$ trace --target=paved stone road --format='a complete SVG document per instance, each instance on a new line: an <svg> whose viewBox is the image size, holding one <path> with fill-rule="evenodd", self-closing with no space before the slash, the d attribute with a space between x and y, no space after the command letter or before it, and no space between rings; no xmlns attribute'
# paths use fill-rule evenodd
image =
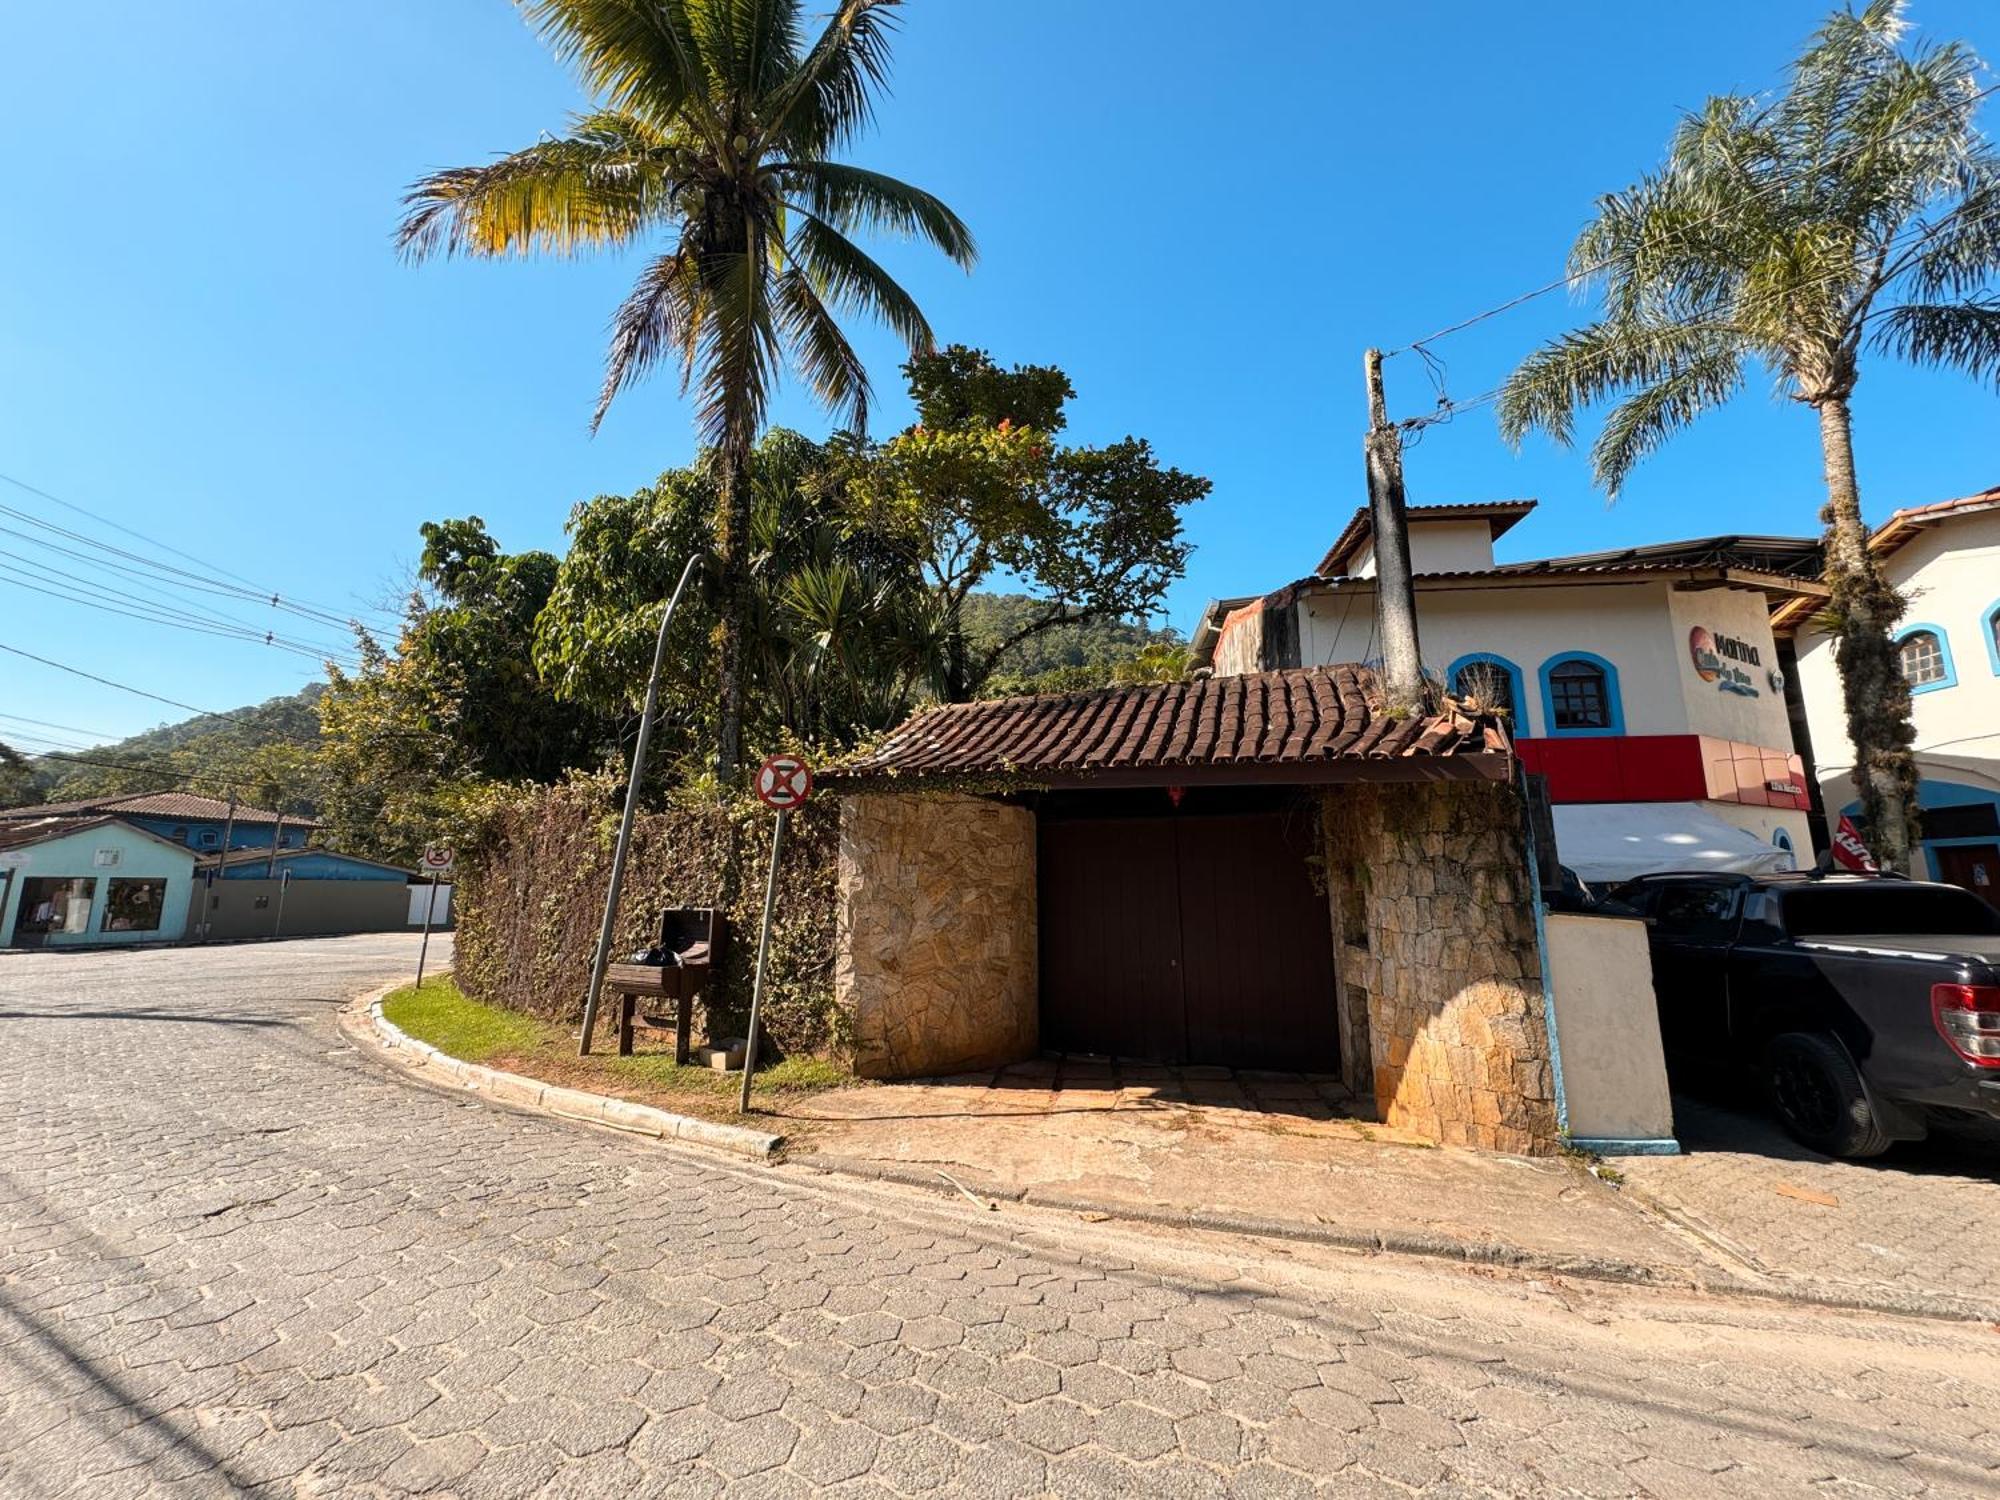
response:
<svg viewBox="0 0 2000 1500"><path fill-rule="evenodd" d="M411 958L401 937L146 954L0 957L0 1496L445 1494L480 1500L522 1495L1291 1494L1736 1495L1993 1494L2000 1486L2000 1341L1994 1331L1478 1277L1436 1267L1110 1233L1108 1226L941 1208L502 1113L386 1077L342 1045L331 1015L335 999Z"/></svg>

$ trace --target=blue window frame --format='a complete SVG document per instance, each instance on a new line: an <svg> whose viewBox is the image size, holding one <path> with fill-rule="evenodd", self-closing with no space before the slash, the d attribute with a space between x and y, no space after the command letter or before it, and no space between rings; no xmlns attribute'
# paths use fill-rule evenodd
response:
<svg viewBox="0 0 2000 1500"><path fill-rule="evenodd" d="M1460 656L1446 667L1445 679L1449 691L1457 696L1475 696L1497 709L1504 709L1510 722L1510 732L1517 737L1527 734L1525 719L1526 702L1521 671L1512 661L1493 653L1474 652Z"/></svg>
<svg viewBox="0 0 2000 1500"><path fill-rule="evenodd" d="M1898 647L1898 661L1913 696L1953 687L1957 681L1947 634L1941 626L1926 622L1915 622L1905 626L1893 637Z"/></svg>
<svg viewBox="0 0 2000 1500"><path fill-rule="evenodd" d="M1554 737L1618 736L1625 733L1617 668L1609 660L1590 652L1570 651L1551 656L1539 669L1539 675L1545 734Z"/></svg>
<svg viewBox="0 0 2000 1500"><path fill-rule="evenodd" d="M2000 675L2000 600L1996 600L1986 611L1982 618L1982 634L1990 665L1995 675Z"/></svg>

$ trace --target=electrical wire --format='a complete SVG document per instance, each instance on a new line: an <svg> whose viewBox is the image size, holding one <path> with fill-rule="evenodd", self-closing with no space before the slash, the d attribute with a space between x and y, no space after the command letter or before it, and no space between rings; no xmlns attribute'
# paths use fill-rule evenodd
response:
<svg viewBox="0 0 2000 1500"><path fill-rule="evenodd" d="M86 517L214 573L219 573L248 588L252 597L261 598L268 594L275 605L281 595L264 589L252 580L216 563L211 559L189 553L11 475L0 472L0 481ZM370 613L384 619L390 618L385 611L373 609L365 611L344 610L337 606L321 605L300 595L293 602L302 607L318 610L340 624L359 613Z"/></svg>
<svg viewBox="0 0 2000 1500"><path fill-rule="evenodd" d="M0 651L19 657L116 689L190 712L202 718L213 718L246 725L252 722L236 714L210 711L68 665L1 642Z"/></svg>
<svg viewBox="0 0 2000 1500"><path fill-rule="evenodd" d="M127 595L112 593L111 598L123 598L138 604L138 609L124 607L93 596L38 571L27 571L0 561L0 582L117 616L213 637L263 645L317 661L338 660L350 666L358 666L358 660L304 642L297 642L248 625L192 618ZM0 551L0 557L13 556Z"/></svg>
<svg viewBox="0 0 2000 1500"><path fill-rule="evenodd" d="M1607 257L1568 273L1558 279L1520 294L1405 345L1386 351L1384 358L1416 350L1551 293L1588 280L1615 263L1617 257ZM1708 226L1738 211L1741 205L1734 205L1683 226L1678 235L1683 237L1690 231ZM1859 143L1819 164L1822 171L1880 144L1878 140ZM1963 105L1942 106L1933 113L1943 114L1947 109L1971 108L2000 90L2000 83L1973 94ZM1791 185L1780 179L1750 195L1751 200L1764 197ZM1900 129L1886 133L1891 137L1902 134L1923 122L1922 116Z"/></svg>
<svg viewBox="0 0 2000 1500"><path fill-rule="evenodd" d="M51 728L94 737L101 742L117 739L121 737L110 732L47 721L12 714L0 713L0 719L12 723L32 725L44 728Z"/></svg>

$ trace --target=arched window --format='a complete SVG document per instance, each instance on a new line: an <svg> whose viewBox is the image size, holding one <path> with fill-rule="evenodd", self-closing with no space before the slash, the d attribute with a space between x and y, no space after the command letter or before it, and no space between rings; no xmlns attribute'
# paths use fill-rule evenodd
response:
<svg viewBox="0 0 2000 1500"><path fill-rule="evenodd" d="M1448 690L1456 697L1471 700L1506 717L1512 734L1518 736L1527 733L1523 717L1524 706L1520 670L1513 662L1492 653L1476 652L1459 657L1445 670Z"/></svg>
<svg viewBox="0 0 2000 1500"><path fill-rule="evenodd" d="M1599 736L1623 734L1624 730L1616 667L1604 658L1585 652L1570 652L1553 657L1543 664L1540 674L1546 731L1550 736Z"/></svg>
<svg viewBox="0 0 2000 1500"><path fill-rule="evenodd" d="M1913 695L1953 686L1956 680L1946 635L1941 627L1927 623L1910 625L1897 634L1899 668Z"/></svg>
<svg viewBox="0 0 2000 1500"><path fill-rule="evenodd" d="M1983 636L1991 667L1995 675L2000 675L2000 600L1996 600L1983 615Z"/></svg>

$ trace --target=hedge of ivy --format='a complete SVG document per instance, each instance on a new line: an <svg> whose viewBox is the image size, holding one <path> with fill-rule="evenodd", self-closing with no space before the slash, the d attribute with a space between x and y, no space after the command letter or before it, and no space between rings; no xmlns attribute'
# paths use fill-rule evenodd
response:
<svg viewBox="0 0 2000 1500"><path fill-rule="evenodd" d="M460 859L456 894L456 978L465 993L484 1002L573 1025L581 1017L616 832L617 810L603 781L581 780L558 787L533 789L493 807ZM740 1036L745 1031L774 814L750 799L723 804L708 802L639 815L635 828L613 958L623 957L655 941L661 911L670 906L721 907L731 920L730 938L706 1023L710 1036ZM765 1006L765 1037L782 1052L844 1057L848 1040L832 1000L838 803L824 795L792 816L781 866Z"/></svg>

